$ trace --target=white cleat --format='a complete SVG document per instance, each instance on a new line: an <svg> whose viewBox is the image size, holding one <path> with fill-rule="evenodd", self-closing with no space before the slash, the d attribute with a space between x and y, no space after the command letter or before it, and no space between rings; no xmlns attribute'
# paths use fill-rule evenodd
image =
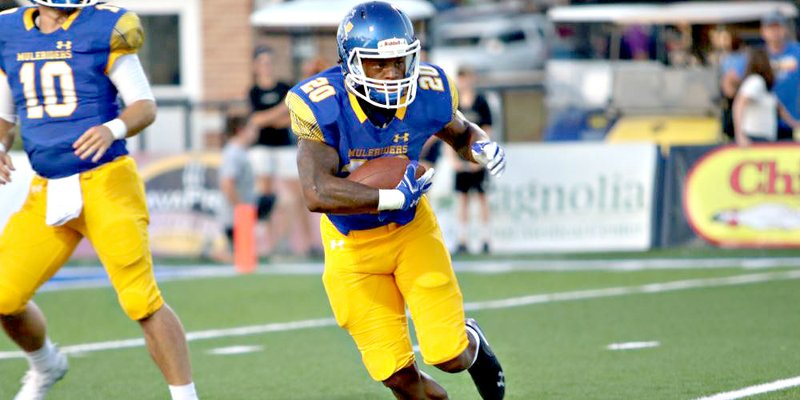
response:
<svg viewBox="0 0 800 400"><path fill-rule="evenodd" d="M22 380L22 387L13 400L44 400L47 393L54 384L65 376L68 370L68 362L66 356L62 353L57 351L55 366L41 373L30 368Z"/></svg>

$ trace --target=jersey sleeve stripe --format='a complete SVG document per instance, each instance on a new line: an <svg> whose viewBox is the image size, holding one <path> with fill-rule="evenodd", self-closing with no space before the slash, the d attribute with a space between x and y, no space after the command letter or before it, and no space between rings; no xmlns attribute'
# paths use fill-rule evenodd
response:
<svg viewBox="0 0 800 400"><path fill-rule="evenodd" d="M324 142L324 137L315 116L310 108L300 96L295 93L291 92L287 95L285 102L290 110L291 122L291 129L298 138L308 140L312 140Z"/></svg>
<svg viewBox="0 0 800 400"><path fill-rule="evenodd" d="M448 76L446 76L448 82L449 90L451 95L452 109L452 113L454 119L459 107L459 95L457 87L452 79Z"/></svg>

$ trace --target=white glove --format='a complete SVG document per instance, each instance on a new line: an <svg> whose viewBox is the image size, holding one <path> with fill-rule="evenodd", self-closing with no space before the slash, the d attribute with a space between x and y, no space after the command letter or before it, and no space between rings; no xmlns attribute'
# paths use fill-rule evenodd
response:
<svg viewBox="0 0 800 400"><path fill-rule="evenodd" d="M486 167L492 176L500 176L504 172L506 163L504 150L496 142L490 141L479 141L472 144L471 149L473 159L481 165Z"/></svg>

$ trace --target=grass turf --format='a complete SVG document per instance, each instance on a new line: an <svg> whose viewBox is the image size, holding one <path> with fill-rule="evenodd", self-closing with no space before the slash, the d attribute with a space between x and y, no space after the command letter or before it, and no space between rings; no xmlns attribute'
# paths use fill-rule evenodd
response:
<svg viewBox="0 0 800 400"><path fill-rule="evenodd" d="M480 321L506 369L509 399L689 399L799 375L800 355L800 315L795 311L800 297L800 281L790 280L734 286L714 287L649 294L636 294L469 312ZM204 399L392 399L390 392L368 378L354 345L344 331L333 326L247 336L195 341L190 344L197 387ZM318 275L277 276L256 275L162 283L162 291L189 331L213 329L332 317ZM764 272L735 269L689 269L624 272L514 272L498 274L463 273L458 276L467 302L540 294ZM69 375L52 390L51 399L167 399L165 384L143 347L72 355ZM124 317L110 288L44 292L35 299L48 316L51 338L64 345L141 337L139 328ZM444 385L453 399L477 399L477 395L467 374L447 375L425 365L424 369ZM0 360L0 399L11 398L26 367L24 359ZM262 352L224 356L208 354L210 349L240 345L262 346ZM660 341L657 348L623 351L605 350L611 342ZM758 399L784 399L800 397L800 389L795 388L763 395ZM0 352L15 349L4 336L0 341Z"/></svg>

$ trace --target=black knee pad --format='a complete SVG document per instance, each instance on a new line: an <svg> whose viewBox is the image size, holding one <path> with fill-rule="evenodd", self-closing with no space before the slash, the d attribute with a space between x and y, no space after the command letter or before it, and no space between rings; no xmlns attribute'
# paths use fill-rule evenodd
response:
<svg viewBox="0 0 800 400"><path fill-rule="evenodd" d="M273 194L266 194L258 197L257 204L257 215L259 220L263 220L268 219L273 209L276 202L276 196Z"/></svg>

